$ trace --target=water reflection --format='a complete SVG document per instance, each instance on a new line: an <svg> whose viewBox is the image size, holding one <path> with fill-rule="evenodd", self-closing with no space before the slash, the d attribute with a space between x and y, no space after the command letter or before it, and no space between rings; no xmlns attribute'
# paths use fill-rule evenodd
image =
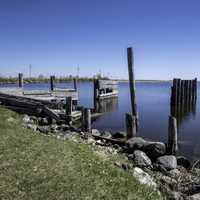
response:
<svg viewBox="0 0 200 200"><path fill-rule="evenodd" d="M96 112L101 113L106 113L114 111L118 109L118 98L107 98L109 99L96 100L94 103L94 107Z"/></svg>
<svg viewBox="0 0 200 200"><path fill-rule="evenodd" d="M196 115L196 102L188 104L179 104L175 106L171 106L171 115L175 117L177 120L177 125L179 128L181 124L186 121L192 116L195 117Z"/></svg>

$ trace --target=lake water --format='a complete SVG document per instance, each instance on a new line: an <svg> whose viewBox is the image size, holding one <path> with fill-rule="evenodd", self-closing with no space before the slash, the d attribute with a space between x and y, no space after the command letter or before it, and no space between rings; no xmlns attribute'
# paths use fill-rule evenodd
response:
<svg viewBox="0 0 200 200"><path fill-rule="evenodd" d="M136 91L140 125L139 128L139 136L153 140L167 142L168 124L168 117L170 114L170 105L171 83L136 83ZM119 131L125 130L125 113L130 113L131 109L129 89L128 83L119 83L119 97L113 99L107 100L101 104L101 110L106 111L104 115L98 118L93 122L92 127L100 130ZM197 102L196 109L182 116L182 120L180 121L178 130L179 148L179 153L194 159L200 158L200 117L198 99ZM93 83L80 83L79 86L79 97L80 101L79 104L88 107L93 107ZM49 84L26 84L24 89L49 89ZM74 86L69 83L65 84L57 84L56 87L67 88L71 88ZM198 90L198 94L200 94L199 89Z"/></svg>

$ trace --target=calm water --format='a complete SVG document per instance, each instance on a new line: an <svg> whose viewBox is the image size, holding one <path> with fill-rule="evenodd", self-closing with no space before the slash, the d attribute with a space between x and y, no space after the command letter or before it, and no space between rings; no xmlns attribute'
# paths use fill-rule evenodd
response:
<svg viewBox="0 0 200 200"><path fill-rule="evenodd" d="M170 114L170 83L137 83L136 87L139 116L140 130L140 136L154 140L166 142L167 141L168 123L168 117ZM108 130L113 131L125 130L125 113L131 112L129 92L129 88L127 83L119 83L119 99L108 100L100 104L101 110L106 113L97 119L93 123L93 128L96 128L100 130ZM179 139L179 153L190 157L195 159L200 157L200 120L199 105L197 100L196 111L190 112L186 114L180 122L179 125L178 137ZM93 107L93 83L81 83L79 86L79 93L80 105L87 107ZM49 89L49 84L29 84L25 85L25 89ZM71 84L59 84L55 87L71 88L74 86Z"/></svg>

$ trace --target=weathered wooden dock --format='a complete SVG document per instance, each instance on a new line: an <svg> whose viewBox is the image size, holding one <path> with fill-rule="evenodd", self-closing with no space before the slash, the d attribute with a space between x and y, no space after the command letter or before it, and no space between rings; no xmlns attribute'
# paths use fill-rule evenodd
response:
<svg viewBox="0 0 200 200"><path fill-rule="evenodd" d="M81 111L77 110L78 98L78 93L75 88L71 89L67 89L57 88L54 87L54 81L55 77L53 76L50 77L50 90L24 90L23 83L23 76L20 72L19 77L19 87L13 87L7 88L9 87L0 88L0 100L1 104L8 108L18 112L32 115L41 116L45 115L50 117L54 119L58 122L59 121L68 120L70 117L70 120L75 120L81 117ZM71 112L66 112L66 111L71 109Z"/></svg>

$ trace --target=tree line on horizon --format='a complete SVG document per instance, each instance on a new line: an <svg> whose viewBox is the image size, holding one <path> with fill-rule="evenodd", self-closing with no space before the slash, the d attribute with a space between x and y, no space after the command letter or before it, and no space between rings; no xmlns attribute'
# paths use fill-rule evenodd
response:
<svg viewBox="0 0 200 200"><path fill-rule="evenodd" d="M105 76L101 76L101 74L98 74L92 77L80 77L71 75L67 76L65 76L55 77L55 82L58 83L70 82L74 80L76 77L79 81L83 82L92 81L95 79L93 78L100 79L109 80L109 78ZM37 77L24 77L24 83L48 83L50 81L50 77L45 76L41 74ZM18 77L14 77L10 76L8 77L0 76L0 83L11 84L18 83Z"/></svg>

